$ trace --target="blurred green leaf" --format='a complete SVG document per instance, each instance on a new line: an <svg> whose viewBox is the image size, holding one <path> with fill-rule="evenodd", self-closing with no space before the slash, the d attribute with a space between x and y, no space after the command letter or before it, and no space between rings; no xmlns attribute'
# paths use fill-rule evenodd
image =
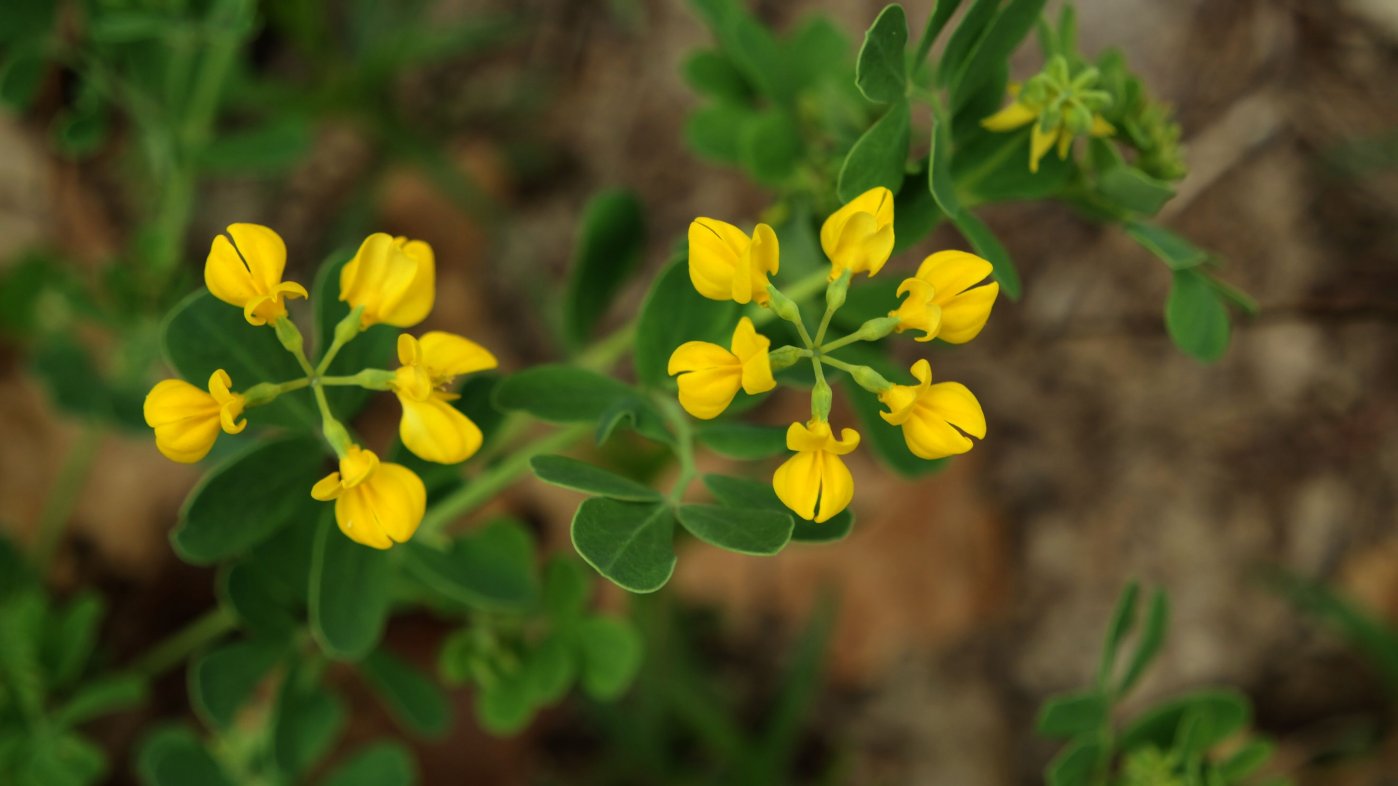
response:
<svg viewBox="0 0 1398 786"><path fill-rule="evenodd" d="M285 590L281 582L269 574L259 561L254 558L242 561L229 567L221 576L218 587L221 596L243 625L255 633L270 636L286 636L296 629L298 622L295 612L296 598L292 593ZM301 598L304 603L304 591Z"/></svg>
<svg viewBox="0 0 1398 786"><path fill-rule="evenodd" d="M664 504L624 502L595 497L584 501L577 510L571 526L573 544L580 555L601 574L623 588L636 593L653 592L665 584L673 573L676 560L673 544L674 517L671 508Z"/></svg>
<svg viewBox="0 0 1398 786"><path fill-rule="evenodd" d="M409 786L416 781L414 762L408 750L399 744L390 742L380 742L363 749L334 769L320 782L320 786Z"/></svg>
<svg viewBox="0 0 1398 786"><path fill-rule="evenodd" d="M556 620L566 620L579 616L584 610L591 595L591 587L585 574L577 561L561 554L551 558L546 566L543 589L544 608Z"/></svg>
<svg viewBox="0 0 1398 786"><path fill-rule="evenodd" d="M1118 166L1103 171L1098 175L1097 187L1100 193L1116 206L1148 216L1156 214L1176 193L1171 184L1150 176L1133 166Z"/></svg>
<svg viewBox="0 0 1398 786"><path fill-rule="evenodd" d="M1102 742L1095 738L1083 738L1075 741L1058 754L1045 769L1046 786L1090 786L1097 782L1097 778L1108 752Z"/></svg>
<svg viewBox="0 0 1398 786"><path fill-rule="evenodd" d="M681 71L687 83L695 91L720 101L729 101L740 103L748 101L752 96L751 88L739 70L719 52L711 50L699 50L690 54L682 64Z"/></svg>
<svg viewBox="0 0 1398 786"><path fill-rule="evenodd" d="M535 548L529 532L518 522L508 519L498 519L455 539L443 552L415 542L402 546L405 569L445 596L470 607L486 610L513 610L528 605L538 597L539 587L534 565Z"/></svg>
<svg viewBox="0 0 1398 786"><path fill-rule="evenodd" d="M1118 598L1107 631L1098 671L1098 685L1105 688L1109 683L1114 672L1120 646L1125 637L1131 632L1135 624L1136 610L1139 593L1138 582L1132 581L1127 584Z"/></svg>
<svg viewBox="0 0 1398 786"><path fill-rule="evenodd" d="M1218 773L1229 782L1240 780L1252 774L1262 767L1271 757L1275 746L1268 740L1251 740L1218 765Z"/></svg>
<svg viewBox="0 0 1398 786"><path fill-rule="evenodd" d="M395 718L407 730L426 737L436 738L446 733L451 723L450 709L443 697L442 689L428 677L383 649L379 649L358 664L360 671Z"/></svg>
<svg viewBox="0 0 1398 786"><path fill-rule="evenodd" d="M1218 292L1211 284L1206 274L1192 268L1174 271L1172 286L1166 302L1165 319L1167 331L1177 347L1201 361L1212 362L1222 357L1229 343L1230 326L1227 308Z"/></svg>
<svg viewBox="0 0 1398 786"><path fill-rule="evenodd" d="M1163 644L1169 621L1170 611L1168 597L1163 590L1157 589L1151 596L1140 638L1125 672L1116 690L1118 696L1125 695L1135 684L1158 654Z"/></svg>
<svg viewBox="0 0 1398 786"><path fill-rule="evenodd" d="M504 676L500 679L487 685L482 685L476 695L475 709L478 721L485 730L497 736L513 735L525 727L533 717L534 705L531 700L529 681L523 673L515 673Z"/></svg>
<svg viewBox="0 0 1398 786"><path fill-rule="evenodd" d="M265 122L244 129L219 131L199 152L199 164L202 169L217 174L243 177L280 174L290 169L306 157L314 141L313 130L307 118L291 114L275 116Z"/></svg>
<svg viewBox="0 0 1398 786"><path fill-rule="evenodd" d="M629 622L621 618L600 616L583 621L576 629L582 661L581 681L584 691L597 700L606 701L614 700L622 694L635 678L642 660L642 642L639 634Z"/></svg>
<svg viewBox="0 0 1398 786"><path fill-rule="evenodd" d="M1163 750L1168 749L1174 744L1187 717L1191 715L1202 719L1197 738L1192 741L1197 750L1207 750L1246 726L1251 716L1251 709L1246 697L1232 689L1212 689L1199 691L1161 704L1144 713L1125 728L1120 737L1119 749L1126 751L1152 745Z"/></svg>
<svg viewBox="0 0 1398 786"><path fill-rule="evenodd" d="M740 129L738 140L739 158L743 165L757 182L771 186L780 186L795 172L803 154L803 144L800 130L794 118L783 109L768 109L751 117Z"/></svg>
<svg viewBox="0 0 1398 786"><path fill-rule="evenodd" d="M47 61L40 53L17 47L7 52L0 62L0 103L17 110L26 109L35 99L47 70Z"/></svg>
<svg viewBox="0 0 1398 786"><path fill-rule="evenodd" d="M743 130L757 115L748 108L724 102L720 102L694 110L685 121L684 137L689 146L700 156L720 163L737 164L741 159Z"/></svg>
<svg viewBox="0 0 1398 786"><path fill-rule="evenodd" d="M53 716L53 722L59 726L69 727L80 725L95 718L133 708L145 701L147 694L147 685L145 679L133 674L88 680L79 686L72 696Z"/></svg>
<svg viewBox="0 0 1398 786"><path fill-rule="evenodd" d="M1196 267L1207 261L1208 254L1177 234L1158 226L1134 220L1126 223L1124 227L1128 234L1142 246L1166 263L1172 270L1179 271Z"/></svg>
<svg viewBox="0 0 1398 786"><path fill-rule="evenodd" d="M925 239L944 216L926 185L928 178L925 165L916 170L905 174L903 186L895 192L894 226L895 238L894 254L903 251ZM850 289L849 296L853 300L857 294L870 289L870 283ZM852 317L845 316L845 310L851 306L848 299L846 307L837 312L836 318L852 321ZM886 282L892 284L896 290L896 282Z"/></svg>
<svg viewBox="0 0 1398 786"><path fill-rule="evenodd" d="M237 712L249 699L270 670L289 652L284 640L250 639L231 643L212 650L193 660L190 665L189 691L191 704L204 721L216 729L225 730L230 728Z"/></svg>
<svg viewBox="0 0 1398 786"><path fill-rule="evenodd" d="M1040 734L1053 738L1071 738L1106 728L1110 704L1106 696L1097 690L1052 697L1041 707L1035 727Z"/></svg>
<svg viewBox="0 0 1398 786"><path fill-rule="evenodd" d="M586 493L620 500L635 501L658 500L661 495L654 489L586 462L564 456L552 455L541 455L531 458L530 463L536 476L545 482Z"/></svg>
<svg viewBox="0 0 1398 786"><path fill-rule="evenodd" d="M791 539L793 524L791 513L759 508L748 509L714 505L684 504L677 509L678 520L692 535L709 544L735 552L752 555L770 555L778 553Z"/></svg>
<svg viewBox="0 0 1398 786"><path fill-rule="evenodd" d="M770 483L716 474L705 474L702 479L705 485L717 500L728 506L745 509L757 508L790 514L789 510L780 501ZM843 539L851 531L854 519L852 512L848 508L822 524L792 516L794 526L791 539L795 541L814 543L834 542Z"/></svg>
<svg viewBox="0 0 1398 786"><path fill-rule="evenodd" d="M50 689L61 689L73 683L79 676L92 654L104 611L104 604L100 596L92 593L83 593L75 598L61 611L53 610L50 615L44 638L44 661Z"/></svg>
<svg viewBox="0 0 1398 786"><path fill-rule="evenodd" d="M271 729L272 751L279 770L293 777L300 776L319 761L332 748L344 729L348 714L343 701L317 683L303 686L301 678L311 675L293 672L283 683Z"/></svg>
<svg viewBox="0 0 1398 786"><path fill-rule="evenodd" d="M907 79L906 50L908 34L906 15L901 5L891 4L883 9L868 30L858 56L856 71L856 85L865 97L876 103L904 102ZM843 196L843 187L841 199L848 201L851 197Z"/></svg>
<svg viewBox="0 0 1398 786"><path fill-rule="evenodd" d="M661 386L669 378L666 372L670 355L682 343L693 340L708 340L727 346L737 314L737 305L733 302L708 300L698 293L690 280L686 256L671 263L656 279L642 307L638 323L634 354L636 375L642 384L653 387Z"/></svg>
<svg viewBox="0 0 1398 786"><path fill-rule="evenodd" d="M936 74L940 84L951 85L960 73L966 61L982 38L992 20L998 11L1001 0L974 0L954 29L938 63Z"/></svg>
<svg viewBox="0 0 1398 786"><path fill-rule="evenodd" d="M569 344L576 348L584 345L615 296L639 265L645 248L646 232L643 208L635 194L626 190L617 189L603 192L593 197L584 208L564 299L564 332Z"/></svg>
<svg viewBox="0 0 1398 786"><path fill-rule="evenodd" d="M550 634L524 654L524 671L529 701L536 706L543 706L560 700L566 693L576 677L578 667L574 654L567 641L558 634Z"/></svg>
<svg viewBox="0 0 1398 786"><path fill-rule="evenodd" d="M309 599L311 631L320 648L334 659L356 661L361 660L376 648L381 638L391 603L391 587L394 571L389 552L376 550L354 542L340 532L334 521L333 506L325 505L312 564Z"/></svg>
<svg viewBox="0 0 1398 786"><path fill-rule="evenodd" d="M739 422L708 422L697 425L696 436L701 443L715 452L728 458L743 460L755 460L779 454L786 450L785 428L762 426Z"/></svg>
<svg viewBox="0 0 1398 786"><path fill-rule="evenodd" d="M954 113L960 111L983 83L994 75L999 64L1006 62L1033 28L1041 14L1047 0L1010 0L999 12L971 51L964 64L959 65L953 80L949 85L951 92L951 108ZM963 25L977 9L974 5L963 21Z"/></svg>
<svg viewBox="0 0 1398 786"><path fill-rule="evenodd" d="M903 185L910 138L910 115L907 101L900 99L891 105L885 114L863 134L850 150L840 170L837 192L841 201L848 202L875 186L887 187L896 194Z"/></svg>
<svg viewBox="0 0 1398 786"><path fill-rule="evenodd" d="M632 388L617 380L585 369L561 365L542 365L532 367L503 379L496 387L493 397L495 405L501 409L523 411L541 420L556 423L585 422L596 420L616 404L634 395Z"/></svg>
<svg viewBox="0 0 1398 786"><path fill-rule="evenodd" d="M207 564L241 554L288 526L311 526L321 507L329 508L309 498L309 489L323 474L325 458L322 445L308 436L284 436L249 445L210 470L187 498L171 541L182 558L195 564Z"/></svg>

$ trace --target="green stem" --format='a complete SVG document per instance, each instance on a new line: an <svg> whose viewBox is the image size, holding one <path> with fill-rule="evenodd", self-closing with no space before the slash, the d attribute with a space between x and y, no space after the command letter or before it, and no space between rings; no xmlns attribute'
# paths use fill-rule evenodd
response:
<svg viewBox="0 0 1398 786"><path fill-rule="evenodd" d="M388 389L379 384L380 379L388 379L393 372L383 369L364 369L354 375L338 376L318 376L318 384L325 386L354 386L367 387L373 389Z"/></svg>
<svg viewBox="0 0 1398 786"><path fill-rule="evenodd" d="M232 614L220 607L216 607L183 628L157 644L141 656L131 667L131 671L148 678L157 676L180 664L192 654L235 628L235 620Z"/></svg>
<svg viewBox="0 0 1398 786"><path fill-rule="evenodd" d="M41 577L45 574L60 544L65 527L80 496L79 491L87 477L103 434L103 429L94 422L86 422L74 445L69 449L53 486L48 495L40 517L34 548L33 560Z"/></svg>
<svg viewBox="0 0 1398 786"><path fill-rule="evenodd" d="M857 370L858 366L837 359L826 355L821 355L821 362L842 370L852 374Z"/></svg>
<svg viewBox="0 0 1398 786"><path fill-rule="evenodd" d="M344 457L352 442L348 432L331 411L323 386L318 382L312 386L317 406L322 417L322 433L327 442L332 448L338 457Z"/></svg>
<svg viewBox="0 0 1398 786"><path fill-rule="evenodd" d="M444 498L427 512L420 527L422 534L429 537L437 536L447 524L473 510L510 485L529 469L529 460L536 455L563 450L593 431L591 425L581 424L561 429L514 449L507 458L470 481L462 488Z"/></svg>
<svg viewBox="0 0 1398 786"><path fill-rule="evenodd" d="M672 398L656 395L654 399L673 428L677 438L676 453L680 465L678 474L668 496L673 501L678 503L696 474L696 468L694 458L694 441L693 430L688 417L675 403Z"/></svg>
<svg viewBox="0 0 1398 786"><path fill-rule="evenodd" d="M830 352L848 345L859 342L861 338L859 334L855 332L841 338L819 347L818 350L822 355L826 355ZM827 362L835 364L832 359L826 358Z"/></svg>

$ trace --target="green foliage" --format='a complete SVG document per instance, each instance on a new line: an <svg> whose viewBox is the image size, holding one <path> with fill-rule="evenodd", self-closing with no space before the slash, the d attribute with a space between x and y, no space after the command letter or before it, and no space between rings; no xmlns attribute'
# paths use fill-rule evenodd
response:
<svg viewBox="0 0 1398 786"><path fill-rule="evenodd" d="M450 709L437 685L428 677L383 649L374 652L361 663L362 674L401 725L415 734L428 737L440 737L449 730L451 722Z"/></svg>
<svg viewBox="0 0 1398 786"><path fill-rule="evenodd" d="M331 506L326 505L319 524L314 554L312 559L308 600L311 632L324 652L337 659L357 661L368 655L379 644L390 608L391 596L389 591L393 577L393 554L356 544L337 530Z"/></svg>
<svg viewBox="0 0 1398 786"><path fill-rule="evenodd" d="M534 601L539 592L535 564L535 546L527 530L519 522L500 518L458 538L443 548L413 543L404 548L403 561L407 573L428 587L442 599L473 609L497 611L519 611Z"/></svg>
<svg viewBox="0 0 1398 786"><path fill-rule="evenodd" d="M571 528L573 545L580 555L601 574L626 589L640 593L653 592L665 584L673 573L676 560L672 542L675 520L672 508L663 502L653 503L624 502L600 497L595 497L584 501L575 514Z"/></svg>
<svg viewBox="0 0 1398 786"><path fill-rule="evenodd" d="M905 51L908 37L907 18L901 5L893 4L884 8L867 31L856 63L855 82L861 93L869 100L878 103L900 102L906 94L907 76L907 60Z"/></svg>
<svg viewBox="0 0 1398 786"><path fill-rule="evenodd" d="M646 240L643 211L635 195L628 191L614 190L595 195L585 208L581 219L575 254L564 296L564 333L569 343L576 348L584 344L620 288L640 263Z"/></svg>
<svg viewBox="0 0 1398 786"><path fill-rule="evenodd" d="M534 472L542 481L589 494L625 501L639 502L656 501L660 499L659 493L649 487L635 481L579 460L557 455L534 456L530 461Z"/></svg>
<svg viewBox="0 0 1398 786"><path fill-rule="evenodd" d="M1128 693L1162 649L1169 616L1167 596L1158 589L1151 596L1142 627L1121 673L1117 667L1125 644L1136 629L1139 587L1131 582L1121 594L1107 630L1095 685L1090 689L1048 698L1040 711L1036 728L1043 736L1068 742L1044 771L1048 786L1149 786L1155 784L1178 784L1182 786L1227 786L1240 783L1266 764L1273 747L1263 738L1251 738L1227 754L1218 749L1244 734L1251 719L1251 706L1246 696L1229 689L1201 689L1151 706L1117 730L1113 718L1114 705Z"/></svg>
<svg viewBox="0 0 1398 786"><path fill-rule="evenodd" d="M737 304L709 300L698 294L690 280L687 261L681 258L674 261L658 275L642 306L637 324L634 363L637 377L645 386L658 387L668 383L667 368L670 356L679 345L692 340L709 341L728 347L730 335L725 335L735 320Z"/></svg>
<svg viewBox="0 0 1398 786"><path fill-rule="evenodd" d="M758 508L747 509L716 505L687 504L677 507L676 514L679 521L692 535L707 543L743 554L769 555L778 553L792 538L793 521L790 513Z"/></svg>
<svg viewBox="0 0 1398 786"><path fill-rule="evenodd" d="M204 721L214 727L225 730L233 724L237 711L250 699L255 688L261 683L268 673L288 652L284 642L272 640L243 640L222 646L191 661L189 681L191 703Z"/></svg>

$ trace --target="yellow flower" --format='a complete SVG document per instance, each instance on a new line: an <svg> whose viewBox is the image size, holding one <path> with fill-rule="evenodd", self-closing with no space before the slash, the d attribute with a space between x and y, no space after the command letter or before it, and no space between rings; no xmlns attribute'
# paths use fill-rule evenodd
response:
<svg viewBox="0 0 1398 786"><path fill-rule="evenodd" d="M167 379L156 384L144 401L144 416L146 423L155 430L157 448L168 458L179 463L194 463L205 457L214 443L221 428L229 434L237 434L246 427L246 420L240 420L246 402L242 395L230 392L231 379L225 370L219 369L210 376L207 392L183 380Z"/></svg>
<svg viewBox="0 0 1398 786"><path fill-rule="evenodd" d="M1014 101L994 114L981 120L981 125L991 132L1005 132L1012 131L1030 123L1035 124L1031 132L1030 158L1029 165L1030 171L1037 173L1040 161L1056 143L1058 158L1066 160L1076 135L1070 125L1067 112L1060 112L1057 124L1047 127L1039 121L1046 107L1020 98L1019 85L1010 85L1009 92ZM1098 113L1092 112L1086 131L1090 137L1105 137L1115 134L1115 128Z"/></svg>
<svg viewBox="0 0 1398 786"><path fill-rule="evenodd" d="M866 272L871 277L879 272L890 256L894 245L894 199L891 191L884 187L875 187L857 197L827 218L820 231L820 239L823 250L833 265L828 278L833 281L846 269L853 273Z"/></svg>
<svg viewBox="0 0 1398 786"><path fill-rule="evenodd" d="M715 219L700 217L691 223L688 232L690 278L696 290L706 298L723 301L730 300L743 304L755 301L760 305L768 304L768 276L777 274L779 267L779 244L775 232L767 224L758 224L750 238L735 226Z"/></svg>
<svg viewBox="0 0 1398 786"><path fill-rule="evenodd" d="M669 375L678 375L679 402L688 413L699 419L712 419L722 413L731 402L740 387L752 396L771 390L776 386L769 355L770 339L757 333L751 319L742 317L731 338L731 351L710 342L690 341L680 346L672 353L668 366Z"/></svg>
<svg viewBox="0 0 1398 786"><path fill-rule="evenodd" d="M381 323L403 328L414 326L423 320L431 310L435 296L435 258L431 248L426 242L376 233L365 239L353 259L341 269L340 298L354 308L363 306L361 328Z"/></svg>
<svg viewBox="0 0 1398 786"><path fill-rule="evenodd" d="M317 482L311 490L312 497L320 501L334 500L336 521L341 531L349 538L363 545L378 549L387 549L396 543L406 542L413 536L425 513L426 491L422 480L406 467L392 463L381 463L373 452L352 444L340 459L340 469Z"/></svg>
<svg viewBox="0 0 1398 786"><path fill-rule="evenodd" d="M888 315L898 319L897 332L913 329L924 331L918 341L930 341L935 338L956 344L966 343L977 336L987 321L999 291L998 282L975 287L992 273L992 263L964 251L949 250L935 253L925 259L914 277L905 280L898 289L898 296L907 296L896 310Z"/></svg>
<svg viewBox="0 0 1398 786"><path fill-rule="evenodd" d="M227 227L228 236L220 235L213 240L204 271L206 286L215 297L229 304L243 308L245 318L251 325L262 325L287 315L284 299L308 297L307 290L297 282L282 282L287 254L285 244L278 234L265 226L238 222Z"/></svg>
<svg viewBox="0 0 1398 786"><path fill-rule="evenodd" d="M894 385L879 395L879 399L890 411L879 413L887 423L901 427L908 449L920 458L936 459L968 452L975 444L967 435L984 439L986 432L986 422L979 402L963 384L951 382L932 385L930 365L926 359L915 362L910 371L919 382L916 386Z"/></svg>
<svg viewBox="0 0 1398 786"><path fill-rule="evenodd" d="M459 397L446 391L457 375L495 368L498 364L496 358L481 346L460 336L438 331L425 333L420 339L402 333L398 338L398 356L401 364L391 385L403 408L399 432L401 440L414 454L426 460L446 464L464 461L481 448L482 434L478 426L449 403Z"/></svg>
<svg viewBox="0 0 1398 786"><path fill-rule="evenodd" d="M798 452L777 469L773 478L773 489L784 504L802 518L822 523L844 510L852 499L854 490L853 476L839 457L854 451L861 438L853 429L843 428L839 440L835 439L827 421L812 420L806 424L792 423L786 435L787 448Z"/></svg>

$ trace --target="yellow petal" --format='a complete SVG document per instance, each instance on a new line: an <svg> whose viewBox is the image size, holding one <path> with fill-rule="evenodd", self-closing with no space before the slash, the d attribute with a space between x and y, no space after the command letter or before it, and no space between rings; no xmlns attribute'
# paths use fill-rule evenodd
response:
<svg viewBox="0 0 1398 786"><path fill-rule="evenodd" d="M1031 131L1030 172L1038 173L1040 159L1053 147L1058 134L1053 131L1045 132L1041 130L1037 122Z"/></svg>
<svg viewBox="0 0 1398 786"><path fill-rule="evenodd" d="M343 490L339 472L333 472L316 482L311 491L311 496L318 501L331 501L340 496Z"/></svg>
<svg viewBox="0 0 1398 786"><path fill-rule="evenodd" d="M951 301L942 307L942 323L939 338L950 343L957 344L966 343L974 338L980 333L987 321L999 292L999 283L992 284L972 288L951 299Z"/></svg>
<svg viewBox="0 0 1398 786"><path fill-rule="evenodd" d="M1071 149L1074 138L1073 134L1065 124L1060 130L1057 142L1057 154L1060 159L1066 159Z"/></svg>
<svg viewBox="0 0 1398 786"><path fill-rule="evenodd" d="M451 377L496 368L499 363L493 354L480 345L461 336L441 331L430 331L420 338L422 363L427 366L434 377Z"/></svg>
<svg viewBox="0 0 1398 786"><path fill-rule="evenodd" d="M984 438L987 431L986 423L982 407L970 390L960 383L952 382L932 384L924 397L924 404L960 430L977 438Z"/></svg>
<svg viewBox="0 0 1398 786"><path fill-rule="evenodd" d="M856 449L860 442L860 436L854 429L846 428L842 428L840 440L836 440L832 437L826 450L837 455L845 455L850 453Z"/></svg>
<svg viewBox="0 0 1398 786"><path fill-rule="evenodd" d="M351 307L363 307L362 324L367 327L373 324L383 323L401 327L410 327L425 318L431 307L435 293L435 263L429 247L424 243L396 239L384 233L374 233L365 239L355 257L341 269L341 300L349 303Z"/></svg>
<svg viewBox="0 0 1398 786"><path fill-rule="evenodd" d="M971 441L938 416L922 407L917 407L912 416L902 426L906 444L912 453L921 458L931 460L964 453L970 450L973 445Z"/></svg>
<svg viewBox="0 0 1398 786"><path fill-rule="evenodd" d="M889 388L878 394L879 401L889 408L888 411L880 411L880 416L891 425L900 426L904 424L911 415L917 400L917 389L911 386L901 385L893 385Z"/></svg>
<svg viewBox="0 0 1398 786"><path fill-rule="evenodd" d="M768 224L757 224L739 270L735 272L733 287L733 299L741 305L753 301L765 306L771 299L767 291L768 283L768 276L777 273L779 266L779 241L773 229Z"/></svg>
<svg viewBox="0 0 1398 786"><path fill-rule="evenodd" d="M978 256L961 250L945 250L933 254L924 259L916 274L916 278L932 286L934 290L934 301L944 305L956 295L983 281L993 273L993 264Z"/></svg>
<svg viewBox="0 0 1398 786"><path fill-rule="evenodd" d="M739 359L731 352L716 344L700 341L689 341L677 347L669 359L667 373L673 375L685 372L740 365Z"/></svg>
<svg viewBox="0 0 1398 786"><path fill-rule="evenodd" d="M398 397L403 410L399 431L400 439L409 450L424 460L445 464L455 464L466 460L480 449L483 437L479 428L467 417L453 406L440 394L435 393L424 400L418 400L402 395Z"/></svg>
<svg viewBox="0 0 1398 786"><path fill-rule="evenodd" d="M750 240L743 232L733 225L715 219L702 217L696 219L690 224L688 232L689 252L688 267L691 280L697 291L706 298L725 301L733 298L735 272L748 251Z"/></svg>
<svg viewBox="0 0 1398 786"><path fill-rule="evenodd" d="M1038 113L1024 104L1015 101L992 115L981 120L982 127L993 132L1001 132L1013 130L1034 121L1037 117Z"/></svg>
<svg viewBox="0 0 1398 786"><path fill-rule="evenodd" d="M1115 134L1115 130L1114 126L1099 114L1093 115L1092 124L1089 130L1089 135L1095 137L1101 137L1110 136Z"/></svg>
<svg viewBox="0 0 1398 786"><path fill-rule="evenodd" d="M773 488L781 502L803 519L810 520L814 518L821 487L820 451L802 451L786 460L775 472L773 478Z"/></svg>
<svg viewBox="0 0 1398 786"><path fill-rule="evenodd" d="M770 339L757 333L751 319L742 316L734 332L731 345L732 351L742 365L742 387L749 395L754 395L772 390L776 385L771 366L769 353Z"/></svg>
<svg viewBox="0 0 1398 786"><path fill-rule="evenodd" d="M891 253L893 242L893 218L894 202L892 192L884 187L876 187L863 193L828 217L822 225L820 236L822 248L834 266L831 278L836 278L842 270L847 268L855 272L877 273ZM858 215L868 215L869 219L854 220Z"/></svg>
<svg viewBox="0 0 1398 786"><path fill-rule="evenodd" d="M814 519L816 523L823 523L844 510L852 500L854 492L854 483L852 475L838 455L823 450L819 454L820 470L820 495L818 512Z"/></svg>
<svg viewBox="0 0 1398 786"><path fill-rule="evenodd" d="M789 426L786 435L786 445L789 450L800 452L818 451L824 448L831 439L831 431L827 422L813 420L806 424L794 422Z"/></svg>
<svg viewBox="0 0 1398 786"><path fill-rule="evenodd" d="M221 301L240 308L261 295L255 284L249 269L229 239L224 235L218 235L213 240L204 268L205 283L210 292Z"/></svg>
<svg viewBox="0 0 1398 786"><path fill-rule="evenodd" d="M385 532L391 540L400 543L407 542L415 533L425 513L426 499L425 486L419 477L408 468L398 464L387 463L382 465L376 476L376 492L387 502L380 514L380 520Z"/></svg>
<svg viewBox="0 0 1398 786"><path fill-rule="evenodd" d="M383 319L385 323L401 327L410 327L423 321L431 311L435 301L435 255L429 244L423 241L398 238L403 254L416 262L415 275L404 293L398 301L390 314Z"/></svg>
<svg viewBox="0 0 1398 786"><path fill-rule="evenodd" d="M271 294L281 282L286 262L287 254L285 243L276 232L262 225L246 223L236 223L227 227L227 231L261 292Z"/></svg>
<svg viewBox="0 0 1398 786"><path fill-rule="evenodd" d="M168 379L156 384L144 400L143 412L146 423L154 430L157 447L167 458L180 463L195 463L206 456L216 439L220 429L220 406L212 395L182 380Z"/></svg>
<svg viewBox="0 0 1398 786"><path fill-rule="evenodd" d="M682 373L677 379L679 404L693 417L706 420L716 417L724 411L735 396L742 383L743 371L740 365L733 365L704 369Z"/></svg>

